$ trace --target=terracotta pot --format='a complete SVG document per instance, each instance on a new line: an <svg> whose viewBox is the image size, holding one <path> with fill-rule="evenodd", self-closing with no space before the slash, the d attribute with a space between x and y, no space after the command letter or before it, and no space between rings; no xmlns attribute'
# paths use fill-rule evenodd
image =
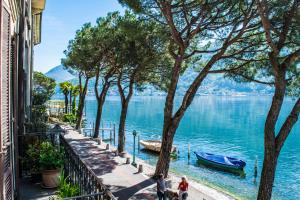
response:
<svg viewBox="0 0 300 200"><path fill-rule="evenodd" d="M54 188L58 187L59 182L59 178L60 170L58 169L56 170L43 170L42 173L43 187L48 188Z"/></svg>

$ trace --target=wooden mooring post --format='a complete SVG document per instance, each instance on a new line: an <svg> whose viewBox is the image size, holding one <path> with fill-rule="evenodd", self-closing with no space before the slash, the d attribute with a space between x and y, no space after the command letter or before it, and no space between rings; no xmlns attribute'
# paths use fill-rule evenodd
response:
<svg viewBox="0 0 300 200"><path fill-rule="evenodd" d="M138 151L140 151L140 135L138 133Z"/></svg>
<svg viewBox="0 0 300 200"><path fill-rule="evenodd" d="M110 142L112 142L112 126L111 121L109 126L110 128L109 133L110 131Z"/></svg>
<svg viewBox="0 0 300 200"><path fill-rule="evenodd" d="M93 126L91 131L90 132L90 136L92 136L92 134L95 134L95 125L93 121Z"/></svg>
<svg viewBox="0 0 300 200"><path fill-rule="evenodd" d="M258 158L257 155L255 160L254 167L254 178L253 181L255 185L256 183L256 182L258 171L258 166L257 168L258 162Z"/></svg>
<svg viewBox="0 0 300 200"><path fill-rule="evenodd" d="M104 125L102 120L102 137L104 140Z"/></svg>
<svg viewBox="0 0 300 200"><path fill-rule="evenodd" d="M188 160L190 160L190 143L188 143Z"/></svg>
<svg viewBox="0 0 300 200"><path fill-rule="evenodd" d="M116 143L116 137L115 139L116 134L115 123L113 125L113 132L114 142L114 146Z"/></svg>

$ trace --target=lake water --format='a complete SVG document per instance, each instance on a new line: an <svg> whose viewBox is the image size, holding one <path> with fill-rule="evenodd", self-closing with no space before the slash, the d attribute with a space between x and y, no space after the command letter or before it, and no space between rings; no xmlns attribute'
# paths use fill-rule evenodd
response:
<svg viewBox="0 0 300 200"><path fill-rule="evenodd" d="M265 118L271 101L271 97L232 97L210 96L205 96L201 97L196 97L184 117L177 131L174 142L180 152L180 158L171 162L171 170L188 176L203 183L216 186L245 199L255 199L258 188L258 184L254 182L254 165L256 157L258 158L258 174L257 181L259 181L263 158L263 130ZM127 132L126 141L126 150L132 154L132 143L133 141L132 130L136 130L140 135L141 139L156 139L161 136L163 121L163 110L165 97L134 97L131 102L129 108L126 127ZM273 195L273 199L296 200L300 199L300 123L298 121L284 147L279 158ZM246 177L238 176L209 169L198 165L195 156L191 153L191 158L188 162L187 153L187 147L190 142L191 152L199 150L219 154L228 155L245 160L247 164L245 168ZM104 124L110 122L118 124L120 108L120 104L119 97L108 97L104 107L103 118ZM92 126L96 113L97 102L93 99L88 97L86 110L87 126ZM140 150L137 155L151 164L156 164L157 157ZM293 100L289 99L284 104L282 114L279 121L280 125L292 107ZM179 96L176 100L177 106L180 100ZM107 137L109 133L105 133Z"/></svg>

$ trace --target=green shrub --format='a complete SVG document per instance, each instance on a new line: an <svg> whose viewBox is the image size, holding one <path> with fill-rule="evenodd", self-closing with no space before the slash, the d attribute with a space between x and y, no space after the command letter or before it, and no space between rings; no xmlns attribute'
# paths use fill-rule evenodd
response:
<svg viewBox="0 0 300 200"><path fill-rule="evenodd" d="M64 173L62 172L59 178L58 195L58 199L62 199L64 198L78 196L80 194L79 189L80 188L76 185L73 185L67 181L68 177L64 177Z"/></svg>
<svg viewBox="0 0 300 200"><path fill-rule="evenodd" d="M49 142L45 142L41 143L39 162L40 161L41 168L45 170L53 170L61 168L61 167L63 164L63 151L58 147L51 144L53 143Z"/></svg>
<svg viewBox="0 0 300 200"><path fill-rule="evenodd" d="M40 161L39 163L40 157L40 144L38 141L37 143L31 144L28 145L28 148L26 152L25 157L23 161L24 164L27 169L29 169L31 175L40 173Z"/></svg>
<svg viewBox="0 0 300 200"><path fill-rule="evenodd" d="M72 124L76 123L76 115L72 113L67 113L69 114L64 114L63 118L63 122L74 123Z"/></svg>

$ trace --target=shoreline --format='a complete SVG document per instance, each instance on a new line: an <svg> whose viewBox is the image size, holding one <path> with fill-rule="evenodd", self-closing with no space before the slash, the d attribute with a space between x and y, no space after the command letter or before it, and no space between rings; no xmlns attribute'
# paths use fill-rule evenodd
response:
<svg viewBox="0 0 300 200"><path fill-rule="evenodd" d="M243 198L239 197L236 195L229 192L224 189L212 184L208 183L204 183L199 181L188 175L186 175L188 179L189 185L190 183L189 195L189 196L193 196L193 194L190 194L190 193L194 193L195 196L200 194L198 193L202 194L202 199L209 200L243 200ZM170 169L168 177L165 179L169 182L168 187L171 191L178 192L177 187L183 175L179 172ZM152 165L148 163L144 160L138 157L135 157L136 163L137 163L137 167L135 167L130 164L130 167L137 168L141 163L143 166L143 170L142 175L148 178L152 178L153 175L155 171L155 166ZM115 159L118 163L123 164L124 164L124 158L129 157L131 162L133 157L130 153L126 152L126 154L124 157L118 156L115 157ZM104 145L109 144L110 146L110 151L116 151L116 147L113 145L104 141L103 142ZM69 124L60 123L61 125L65 125L69 126ZM83 136L92 140L93 140L93 138L85 136ZM82 135L77 131L76 130L77 134ZM142 192L144 191L140 191L138 192Z"/></svg>
<svg viewBox="0 0 300 200"><path fill-rule="evenodd" d="M204 197L204 198L201 199L210 200L243 200L244 198L238 196L232 193L231 193L225 189L211 183L207 182L202 182L188 175L180 173L181 172L177 171L170 169L169 174L166 180L171 181L171 183L168 188L172 191L178 191L177 188L182 176L185 175L188 179L189 184L190 182L190 187L194 188L198 193L202 193ZM137 165L137 167L135 167L130 164L132 168L133 167L137 169L138 165L141 164L143 165L143 171L141 174L148 178L152 178L153 175L155 170L155 166L140 158L136 156L135 158ZM124 163L124 158L129 157L131 162L132 162L133 155L127 152L125 157L117 156L114 158L120 163ZM114 151L118 148L107 141L103 141L103 144L109 144L110 146L110 151ZM92 140L93 140L93 138L88 136L83 136ZM61 125L70 125L67 123L62 123L60 122ZM76 132L80 135L83 135L78 132ZM53 119L52 120L54 123Z"/></svg>
<svg viewBox="0 0 300 200"><path fill-rule="evenodd" d="M196 180L188 175L186 175L191 188L202 194L205 199L206 200L242 200L242 198L227 191L215 185L206 183L208 184L203 183L198 180ZM177 186L180 181L183 174L180 174L182 173L171 170L170 169L169 174L169 175L166 179L166 180L171 182L171 184L169 184L171 190L174 191L178 191ZM137 166L142 163L143 167L143 175L149 178L151 178L154 173L156 167L148 163L144 160L140 158L136 157L136 160ZM129 153L126 152L126 157L130 157L131 162L133 156ZM118 162L123 162L125 158L119 157L117 158ZM110 148L115 149L114 145ZM191 192L191 189L190 190L189 192Z"/></svg>
<svg viewBox="0 0 300 200"><path fill-rule="evenodd" d="M156 197L156 185L152 178L155 168L153 165L149 164L144 160L137 157L135 159L137 164L138 165L134 166L130 164L125 164L128 157L132 161L133 156L126 152L124 156L116 155L112 156L113 153L116 152L116 147L106 142L103 142L99 145L93 138L85 136L81 134L76 130L72 130L71 132L66 134L65 137L68 136L72 144L72 139L76 138L76 142L80 137L85 138L92 142L92 144L103 149L108 153L106 157L113 160L117 163L116 168L119 168L114 172L104 174L106 175L100 174L99 178L103 179L103 183L108 185L109 187L114 185L116 181L123 183L125 182L134 185L126 185L126 187L136 187L140 188L128 199L137 199L134 197L141 196L148 194L149 196ZM189 185L188 198L192 200L242 200L239 198L235 197L235 195L230 194L222 190L206 185L195 180L188 176ZM178 195L178 191L177 187L181 179L181 175L170 170L169 175L166 179L166 186L172 193L176 192ZM132 176L131 172L136 175L134 177L138 176L142 176L142 182L136 182L127 178ZM152 179L152 184L144 187L140 187L139 184L143 184L147 180L149 180ZM139 173L137 172L139 164L143 166L143 172ZM124 180L116 179L119 173ZM110 179L110 182L105 182ZM118 190L113 192L118 193ZM122 174L126 172L127 175ZM140 181L141 177L137 180ZM84 160L83 162L88 162ZM63 128L67 128L67 126Z"/></svg>

